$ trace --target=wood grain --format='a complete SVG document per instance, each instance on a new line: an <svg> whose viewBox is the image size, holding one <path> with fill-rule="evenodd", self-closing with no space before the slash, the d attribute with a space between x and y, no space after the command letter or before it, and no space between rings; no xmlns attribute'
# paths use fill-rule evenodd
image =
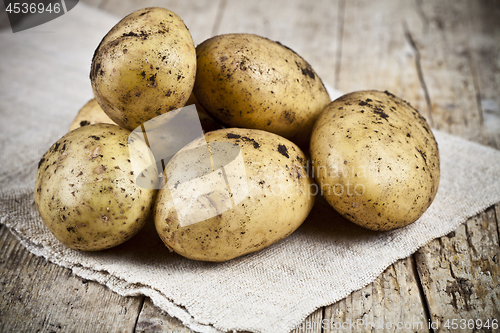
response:
<svg viewBox="0 0 500 333"><path fill-rule="evenodd" d="M500 149L500 96L499 92L500 84L500 63L499 59L500 51L500 30L499 26L500 18L500 7L496 1L472 1L468 3L469 5L469 15L471 22L471 28L469 45L473 67L473 76L477 93L476 95L479 109L481 113L483 136L483 143Z"/></svg>
<svg viewBox="0 0 500 333"><path fill-rule="evenodd" d="M420 81L418 64L419 56L407 35L407 17L414 14L412 1L387 0L383 1L357 0L353 1L346 1L343 21L340 66L340 70L336 86L340 91L347 92L371 89L388 91L408 101L429 120L430 115L425 95L425 90Z"/></svg>
<svg viewBox="0 0 500 333"><path fill-rule="evenodd" d="M0 263L2 270L0 277L0 331L7 332L133 332L136 320L143 297L122 297L112 292L106 287L94 282L75 277L70 270L61 267L48 262L43 258L34 256L26 250L4 225L0 225Z"/></svg>
<svg viewBox="0 0 500 333"><path fill-rule="evenodd" d="M493 222L497 219L495 209L494 206L485 212L468 220L466 224L461 225L458 229L447 236L433 241L419 250L416 254L418 270L430 309L432 323L437 323L438 331L443 332L457 331L445 325L452 325L452 320L456 320L461 326L465 323L464 327L459 327L461 332L474 332L477 324L473 324L469 327L469 320L475 321L479 320L485 323L489 318L490 322L494 319L500 320L500 254L498 234L498 224Z"/></svg>
<svg viewBox="0 0 500 333"><path fill-rule="evenodd" d="M427 332L427 319L420 293L418 281L413 258L410 257L399 261L389 267L371 284L353 293L346 298L326 308L324 318L326 322L324 332L338 332L339 328L343 332Z"/></svg>
<svg viewBox="0 0 500 333"><path fill-rule="evenodd" d="M434 127L459 136L476 141L483 142L481 127L481 117L476 98L477 90L473 74L473 66L469 43L471 37L471 26L468 2L464 1L422 1L419 10L421 22L417 24L415 15L408 25L408 33L414 42L415 47L420 56L420 63L423 77L429 97Z"/></svg>

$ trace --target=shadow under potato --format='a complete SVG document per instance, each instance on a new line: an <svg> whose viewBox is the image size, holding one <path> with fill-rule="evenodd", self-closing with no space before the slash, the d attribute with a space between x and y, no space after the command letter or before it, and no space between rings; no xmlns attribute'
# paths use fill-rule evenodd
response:
<svg viewBox="0 0 500 333"><path fill-rule="evenodd" d="M357 239L363 238L378 237L381 232L377 231L373 231L362 227L355 224L346 219L334 210L322 196L317 196L316 201L308 217L297 231L299 231L303 234L317 239L334 240L340 239L350 241Z"/></svg>

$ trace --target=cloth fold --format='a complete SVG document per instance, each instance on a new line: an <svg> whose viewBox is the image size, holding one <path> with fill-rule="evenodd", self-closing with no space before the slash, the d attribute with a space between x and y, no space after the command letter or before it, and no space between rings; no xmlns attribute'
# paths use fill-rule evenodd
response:
<svg viewBox="0 0 500 333"><path fill-rule="evenodd" d="M92 54L102 37L119 19L80 3L75 9L60 18L33 29L14 34L9 30L0 31L0 60L0 146L4 157L0 162L0 218L29 251L71 270L78 276L104 284L121 295L147 295L159 307L195 331L210 332L237 330L280 333L290 331L317 308L333 303L370 283L391 264L410 255L427 242L451 232L467 219L500 201L500 151L435 130L441 157L441 180L435 201L419 220L404 228L387 232L375 232L358 227L339 216L322 199L318 199L309 217L299 229L287 238L261 251L222 263L196 262L169 252L158 237L151 220L141 232L129 241L111 250L88 253L70 250L61 245L44 226L36 210L33 197L37 162L52 143L66 133L68 127L79 108L93 96L88 75Z"/></svg>

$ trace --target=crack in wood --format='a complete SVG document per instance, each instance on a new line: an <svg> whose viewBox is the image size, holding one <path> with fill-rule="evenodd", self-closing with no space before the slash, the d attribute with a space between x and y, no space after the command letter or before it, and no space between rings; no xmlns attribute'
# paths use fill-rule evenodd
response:
<svg viewBox="0 0 500 333"><path fill-rule="evenodd" d="M142 312L145 301L146 296L142 296L141 302L140 302L137 313L135 322L133 327L133 331L131 332L136 332L137 327L141 313Z"/></svg>
<svg viewBox="0 0 500 333"><path fill-rule="evenodd" d="M403 27L405 33L405 37L411 48L415 56L415 63L420 84L423 90L425 98L428 109L428 119L430 127L434 127L434 123L432 115L432 106L428 89L425 81L421 63L421 54L409 29L408 24L404 20Z"/></svg>
<svg viewBox="0 0 500 333"><path fill-rule="evenodd" d="M486 127L485 126L484 117L484 112L483 107L481 101L481 95L480 86L478 80L478 78L477 69L470 53L468 52L467 51L467 56L469 64L469 66L471 70L473 86L474 87L475 95L477 106L478 114L479 118L479 122L482 128ZM485 139L483 136L483 141L484 143ZM481 134L485 133L482 130Z"/></svg>
<svg viewBox="0 0 500 333"><path fill-rule="evenodd" d="M471 257L472 260L472 254L477 257L478 257L478 251L475 246L471 238L472 236L470 230L469 232L469 227L467 223L464 224L465 230L465 239L468 245L472 252ZM474 221L477 222L477 217L473 217Z"/></svg>
<svg viewBox="0 0 500 333"><path fill-rule="evenodd" d="M413 267L414 274L417 284L420 297L424 312L424 317L426 321L426 323L429 323L432 319L431 314L431 310L428 299L423 287L422 281L420 275L420 270L418 269L416 256L414 253L411 257L412 269ZM429 332L434 333L434 330L430 327L428 327L429 331Z"/></svg>
<svg viewBox="0 0 500 333"><path fill-rule="evenodd" d="M497 244L500 248L500 203L494 206L495 210L494 208L495 217L497 228Z"/></svg>
<svg viewBox="0 0 500 333"><path fill-rule="evenodd" d="M326 307L322 307L321 310L321 322L323 322L323 320L325 317L325 311ZM320 333L325 333L325 328L322 324L320 328Z"/></svg>

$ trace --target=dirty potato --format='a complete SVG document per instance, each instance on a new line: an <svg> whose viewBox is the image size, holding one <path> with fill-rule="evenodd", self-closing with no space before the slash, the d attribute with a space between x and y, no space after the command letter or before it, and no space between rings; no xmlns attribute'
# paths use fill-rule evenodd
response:
<svg viewBox="0 0 500 333"><path fill-rule="evenodd" d="M198 64L194 93L199 101L211 115L228 127L237 127L259 129L269 131L285 137L302 146L308 142L313 124L319 113L331 100L320 78L306 61L290 49L266 38L251 34L226 34L211 38L198 45L196 49Z"/></svg>
<svg viewBox="0 0 500 333"><path fill-rule="evenodd" d="M343 96L332 102L319 117L312 134L310 151L317 183L322 193L333 208L354 223L373 230L389 230L405 226L417 220L431 204L436 194L440 178L440 165L438 147L432 132L426 121L416 110L403 100L387 92L373 91L358 91Z"/></svg>
<svg viewBox="0 0 500 333"><path fill-rule="evenodd" d="M175 13L163 8L152 7L136 11L124 18L109 31L97 48L93 56L90 77L95 97L108 116L120 126L132 130L148 120L184 105L192 92L196 71L196 51L191 35L184 23Z"/></svg>
<svg viewBox="0 0 500 333"><path fill-rule="evenodd" d="M107 115L102 109L94 98L85 104L79 111L69 127L69 132L75 129L83 126L101 123L114 124L116 125L116 123L110 119Z"/></svg>
<svg viewBox="0 0 500 333"><path fill-rule="evenodd" d="M35 188L35 204L45 225L63 245L76 250L93 251L110 248L126 241L138 232L144 225L152 209L155 197L157 184L151 184L151 189L141 188L136 183L136 177L157 183L157 171L151 159L151 153L145 143L139 140L129 139L130 131L111 124L96 124L80 127L68 133L51 146L39 162Z"/></svg>
<svg viewBox="0 0 500 333"><path fill-rule="evenodd" d="M228 128L207 133L205 137L188 144L172 158L166 167L165 174L168 181L164 189L159 190L154 212L155 225L162 240L170 250L188 258L197 260L221 262L262 249L288 236L302 224L313 206L314 198L310 193L312 181L307 172L307 158L293 142L272 133L253 129Z"/></svg>

